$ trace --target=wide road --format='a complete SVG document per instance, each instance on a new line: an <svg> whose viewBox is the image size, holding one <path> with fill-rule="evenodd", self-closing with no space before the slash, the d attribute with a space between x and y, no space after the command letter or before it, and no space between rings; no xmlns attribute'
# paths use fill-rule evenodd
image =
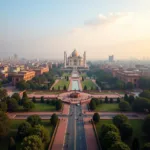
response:
<svg viewBox="0 0 150 150"><path fill-rule="evenodd" d="M70 105L70 110L68 119L68 123L66 135L65 140L64 146L64 150L74 150L75 146L76 146L75 143L75 120L76 122L75 118L76 120L75 116L76 118L75 113L75 107L77 106L73 105Z"/></svg>
<svg viewBox="0 0 150 150"><path fill-rule="evenodd" d="M82 113L81 106L71 105L70 106L70 112L68 120L68 124L65 140L64 146L64 150L87 150L85 134L84 127L83 118L81 114Z"/></svg>
<svg viewBox="0 0 150 150"><path fill-rule="evenodd" d="M80 106L76 106L76 114L77 118L76 125L76 150L87 150L86 140L84 126L83 118L82 111L82 107Z"/></svg>

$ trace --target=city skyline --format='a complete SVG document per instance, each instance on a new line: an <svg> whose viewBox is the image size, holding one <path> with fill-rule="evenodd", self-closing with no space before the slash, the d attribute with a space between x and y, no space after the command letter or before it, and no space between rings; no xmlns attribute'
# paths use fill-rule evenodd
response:
<svg viewBox="0 0 150 150"><path fill-rule="evenodd" d="M122 0L122 3L118 3L121 1L115 0L113 3L107 0L93 1L86 0L80 1L71 1L66 0L62 3L61 1L35 1L16 1L1 1L0 4L1 11L0 44L1 57L8 57L16 53L19 57L32 58L61 59L64 51L70 54L75 47L80 53L87 52L89 60L107 59L109 55L114 55L118 59L139 58L137 59L149 58L150 54L149 50L150 48L149 41L150 43L150 20L149 22L150 13L149 9L150 3L148 0L143 1L139 0L133 0L132 2L128 0Z"/></svg>

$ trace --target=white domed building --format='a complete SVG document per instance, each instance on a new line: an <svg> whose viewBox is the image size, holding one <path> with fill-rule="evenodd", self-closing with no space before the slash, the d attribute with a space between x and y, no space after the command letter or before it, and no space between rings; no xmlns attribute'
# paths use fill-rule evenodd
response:
<svg viewBox="0 0 150 150"><path fill-rule="evenodd" d="M83 57L80 56L76 50L76 48L71 54L68 58L67 55L67 54L68 53L64 52L64 68L71 68L69 67L74 68L76 67L77 68L87 68L86 61L86 52L84 52Z"/></svg>

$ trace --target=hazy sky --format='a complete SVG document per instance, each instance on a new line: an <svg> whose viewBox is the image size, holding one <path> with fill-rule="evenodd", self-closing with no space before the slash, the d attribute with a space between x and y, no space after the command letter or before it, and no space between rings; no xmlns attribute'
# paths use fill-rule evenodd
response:
<svg viewBox="0 0 150 150"><path fill-rule="evenodd" d="M0 57L4 57L12 55L15 53L21 57L38 58L63 59L63 52L67 51L68 55L76 48L81 55L86 51L88 59L104 59L108 57L108 55L114 54L117 59L132 58L130 57L139 58L150 58L150 0L0 0Z"/></svg>

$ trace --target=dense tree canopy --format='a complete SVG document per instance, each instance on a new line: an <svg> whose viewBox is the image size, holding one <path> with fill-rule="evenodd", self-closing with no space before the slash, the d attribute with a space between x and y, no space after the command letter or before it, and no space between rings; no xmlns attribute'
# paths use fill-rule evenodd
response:
<svg viewBox="0 0 150 150"><path fill-rule="evenodd" d="M34 103L32 101L28 100L23 103L23 108L28 111L32 109L33 107L34 109Z"/></svg>
<svg viewBox="0 0 150 150"><path fill-rule="evenodd" d="M10 126L10 121L8 117L4 112L0 111L0 137L2 137L8 134L8 133Z"/></svg>
<svg viewBox="0 0 150 150"><path fill-rule="evenodd" d="M22 143L21 144L21 150L44 150L44 146L40 137L36 135L31 135L33 136L29 136L24 138Z"/></svg>
<svg viewBox="0 0 150 150"><path fill-rule="evenodd" d="M119 103L119 107L121 111L129 111L130 110L130 106L128 102L126 101L122 101Z"/></svg>
<svg viewBox="0 0 150 150"><path fill-rule="evenodd" d="M100 137L103 138L107 132L111 131L115 132L119 134L119 130L118 129L115 125L111 124L103 124L100 131Z"/></svg>
<svg viewBox="0 0 150 150"><path fill-rule="evenodd" d="M150 89L150 78L147 78L143 77L139 79L139 87L143 89Z"/></svg>
<svg viewBox="0 0 150 150"><path fill-rule="evenodd" d="M150 90L145 90L138 95L141 97L142 97L150 99Z"/></svg>
<svg viewBox="0 0 150 150"><path fill-rule="evenodd" d="M106 150L107 149L109 148L115 143L121 141L120 135L117 133L112 131L108 131L110 132L107 132L102 140L104 142L102 144Z"/></svg>
<svg viewBox="0 0 150 150"><path fill-rule="evenodd" d="M114 118L113 116L113 120L114 126L115 124L117 128L118 126L119 130L122 124L127 122L128 120L127 116L126 116L122 114L118 114L120 115L116 115Z"/></svg>
<svg viewBox="0 0 150 150"><path fill-rule="evenodd" d="M120 130L121 136L123 140L127 139L132 136L133 130L131 125L127 123L123 123L120 128Z"/></svg>
<svg viewBox="0 0 150 150"><path fill-rule="evenodd" d="M130 150L130 148L128 147L129 146L122 142L117 142L115 143L111 146L112 147L108 149L111 150Z"/></svg>
<svg viewBox="0 0 150 150"><path fill-rule="evenodd" d="M17 138L21 138L22 139L27 136L29 135L31 127L30 123L26 122L23 122L19 125L17 133Z"/></svg>
<svg viewBox="0 0 150 150"><path fill-rule="evenodd" d="M148 115L144 120L143 126L143 130L145 133L146 134L150 137L150 115Z"/></svg>
<svg viewBox="0 0 150 150"><path fill-rule="evenodd" d="M35 125L41 124L41 118L37 115L32 115L27 118L27 122L29 122L33 128Z"/></svg>
<svg viewBox="0 0 150 150"><path fill-rule="evenodd" d="M139 98L136 98L132 105L132 109L137 112L144 112L146 109L150 111L150 100L146 98L141 97L137 97Z"/></svg>
<svg viewBox="0 0 150 150"><path fill-rule="evenodd" d="M0 103L0 111L6 112L7 110L7 103L2 101Z"/></svg>
<svg viewBox="0 0 150 150"><path fill-rule="evenodd" d="M32 133L32 135L36 135L40 137L42 141L42 143L46 143L45 144L49 142L50 139L48 130L45 128L43 127L45 126L40 125L36 125L32 131L31 135Z"/></svg>
<svg viewBox="0 0 150 150"><path fill-rule="evenodd" d="M17 100L13 98L11 98L11 99L7 101L7 105L9 113L10 112L14 112L18 110L19 106Z"/></svg>
<svg viewBox="0 0 150 150"><path fill-rule="evenodd" d="M20 99L20 94L19 93L15 93L10 97L16 99L17 101L18 102L19 102L21 98Z"/></svg>

